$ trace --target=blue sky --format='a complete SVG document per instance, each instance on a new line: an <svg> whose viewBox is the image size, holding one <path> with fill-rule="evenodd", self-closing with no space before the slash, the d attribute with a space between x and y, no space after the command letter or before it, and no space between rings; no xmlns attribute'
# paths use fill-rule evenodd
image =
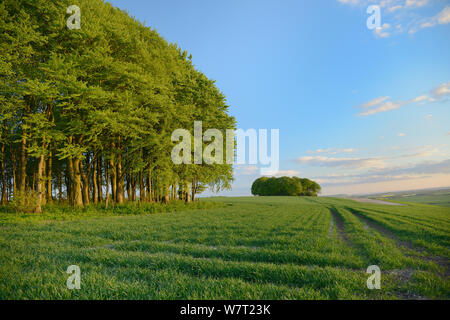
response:
<svg viewBox="0 0 450 320"><path fill-rule="evenodd" d="M280 129L280 174L293 175L315 179L322 184L324 194L377 192L445 186L450 186L450 0L329 0L325 1L205 0L182 1L174 0L109 0L112 4L126 11L193 55L194 65L215 81L226 96L230 107L230 113L236 117L240 129ZM256 166L237 166L233 190L222 195L247 195L250 191L251 182L260 175ZM381 29L369 30L366 25L368 5L377 4L381 9Z"/></svg>

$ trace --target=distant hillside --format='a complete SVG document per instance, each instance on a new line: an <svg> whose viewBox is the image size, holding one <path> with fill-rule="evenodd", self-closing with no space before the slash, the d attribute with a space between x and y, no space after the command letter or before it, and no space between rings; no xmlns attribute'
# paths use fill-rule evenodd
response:
<svg viewBox="0 0 450 320"><path fill-rule="evenodd" d="M394 192L375 194L369 195L368 198L377 199L398 201L419 203L437 205L442 206L446 206L450 207L450 188L445 188L441 189L432 189L418 190L398 192Z"/></svg>

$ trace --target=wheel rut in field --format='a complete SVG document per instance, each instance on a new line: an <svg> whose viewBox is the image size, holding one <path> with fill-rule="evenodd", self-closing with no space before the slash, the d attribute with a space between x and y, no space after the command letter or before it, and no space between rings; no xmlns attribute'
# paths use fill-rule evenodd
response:
<svg viewBox="0 0 450 320"><path fill-rule="evenodd" d="M398 247L402 247L414 251L418 253L424 253L426 249L417 246L407 241L401 239L394 233L390 230L375 222L367 218L362 215L357 211L351 208L347 207L346 209L359 219L364 226L365 224L368 228L372 229L394 241ZM445 269L445 276L450 276L450 265L448 259L438 256L433 256L427 255L425 256L418 256L417 258L437 264Z"/></svg>
<svg viewBox="0 0 450 320"><path fill-rule="evenodd" d="M331 218L328 234L328 238L331 239L333 235L333 234L334 218L332 214L331 213Z"/></svg>
<svg viewBox="0 0 450 320"><path fill-rule="evenodd" d="M336 226L336 230L338 238L342 240L349 246L354 247L354 245L348 238L345 231L344 230L344 224L338 213L336 209L330 206L329 210L332 216L332 224L334 220L334 222ZM332 226L330 226L331 231L330 229L332 235Z"/></svg>

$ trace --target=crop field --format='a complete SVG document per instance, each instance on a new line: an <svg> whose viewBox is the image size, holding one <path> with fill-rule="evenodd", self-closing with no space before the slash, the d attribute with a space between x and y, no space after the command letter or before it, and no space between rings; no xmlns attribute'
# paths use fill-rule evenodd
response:
<svg viewBox="0 0 450 320"><path fill-rule="evenodd" d="M449 265L450 251L450 208L420 204L393 206L355 202L346 199L293 197L202 198L202 202L223 202L224 206L167 213L91 217L62 221L46 218L2 219L0 223L0 299L340 299L450 299ZM67 276L66 270L69 265L78 265L81 271L81 290L69 290L66 285ZM371 265L378 265L381 271L381 289L368 289L366 283L369 276L365 270Z"/></svg>
<svg viewBox="0 0 450 320"><path fill-rule="evenodd" d="M450 189L446 188L447 189L431 190L422 190L410 192L399 192L384 194L377 195L375 198L386 200L391 200L401 202L408 202L428 204L444 206L450 207Z"/></svg>

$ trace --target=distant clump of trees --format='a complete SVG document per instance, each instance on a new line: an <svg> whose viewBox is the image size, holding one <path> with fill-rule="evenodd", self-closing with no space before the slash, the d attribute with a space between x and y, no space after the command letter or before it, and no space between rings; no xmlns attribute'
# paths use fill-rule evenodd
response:
<svg viewBox="0 0 450 320"><path fill-rule="evenodd" d="M193 132L193 121L202 121L203 129L214 128L223 131L235 128L235 118L229 115L225 97L210 79L194 67L190 55L174 44L170 44L155 31L145 26L124 12L101 0L76 0L81 10L81 29L69 29L66 24L69 16L66 9L74 3L70 0L51 1L45 0L5 0L0 2L0 200L2 205L12 200L30 204L33 212L41 212L41 205L57 201L79 207L92 203L119 204L128 201L160 202L165 203L175 199L190 202L206 187L217 189L228 188L233 178L232 164L219 164L175 165L171 160L171 150L175 144L170 137L176 128L183 128Z"/></svg>
<svg viewBox="0 0 450 320"><path fill-rule="evenodd" d="M319 184L313 181L306 178L292 177L280 177L278 178L274 177L262 177L255 180L252 185L251 190L252 195L265 196L317 196L321 192L321 188Z"/></svg>

